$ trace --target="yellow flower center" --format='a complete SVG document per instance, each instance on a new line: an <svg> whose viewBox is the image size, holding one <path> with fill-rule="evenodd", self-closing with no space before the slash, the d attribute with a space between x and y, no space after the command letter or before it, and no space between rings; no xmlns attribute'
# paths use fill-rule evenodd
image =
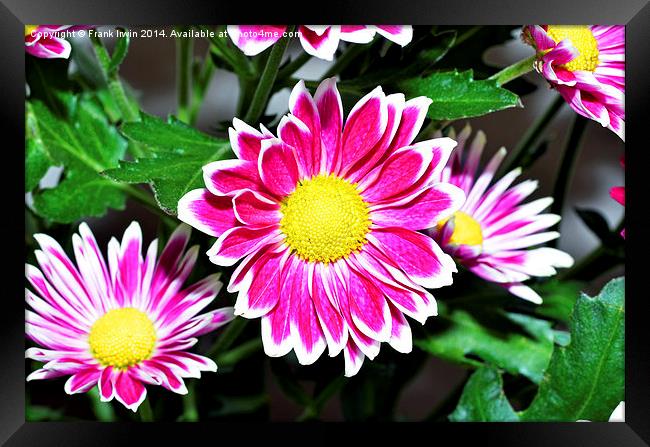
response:
<svg viewBox="0 0 650 447"><path fill-rule="evenodd" d="M462 211L457 211L451 216L438 223L438 228L442 228L445 223L450 219L453 218L454 230L449 242L450 244L457 245L466 245L473 246L482 245L483 239L482 230L480 225L473 217Z"/></svg>
<svg viewBox="0 0 650 447"><path fill-rule="evenodd" d="M370 224L368 205L362 198L354 184L333 175L320 175L299 182L294 192L285 199L281 206L282 218L280 223L282 231L286 237L286 242L302 259L312 262L332 262L349 255L352 251L360 249L367 241L365 237L369 230Z"/></svg>
<svg viewBox="0 0 650 447"><path fill-rule="evenodd" d="M598 67L599 55L598 44L591 30L588 26L548 25L547 34L557 43L565 39L570 39L574 47L578 50L579 54L576 58L563 66L568 70L573 71L580 70L593 72Z"/></svg>
<svg viewBox="0 0 650 447"><path fill-rule="evenodd" d="M92 327L89 336L89 344L92 355L104 366L112 366L119 369L124 369L137 364L149 358L153 351L156 339L155 329L150 319L145 313L133 308L122 308L109 311L96 321Z"/></svg>
<svg viewBox="0 0 650 447"><path fill-rule="evenodd" d="M27 37L32 35L30 34L38 28L38 25L25 25L24 30L24 36Z"/></svg>

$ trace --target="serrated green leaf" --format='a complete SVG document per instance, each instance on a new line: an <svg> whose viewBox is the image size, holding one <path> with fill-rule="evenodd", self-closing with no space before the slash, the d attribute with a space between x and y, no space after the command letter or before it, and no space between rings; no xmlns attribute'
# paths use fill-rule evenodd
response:
<svg viewBox="0 0 650 447"><path fill-rule="evenodd" d="M625 281L623 277L609 282L594 299L582 294L577 301L569 323L571 331L571 343L566 347L557 348L554 352L537 394L529 408L521 414L523 421L575 421L580 419L594 421L607 421L612 411L624 397L624 299Z"/></svg>
<svg viewBox="0 0 650 447"><path fill-rule="evenodd" d="M116 30L122 33L116 42L114 50L112 54L109 66L107 70L108 74L111 75L116 72L123 61L127 55L130 41L129 33L123 28L117 28Z"/></svg>
<svg viewBox="0 0 650 447"><path fill-rule="evenodd" d="M101 107L88 98L84 97L78 100L71 94L60 95L68 103L66 116L55 115L44 103L38 100L30 101L27 107L28 119L33 125L34 135L38 135L53 164L64 167L63 178L55 188L34 192L34 207L37 213L56 222L70 223L87 216L102 216L109 208L124 209L124 187L98 175L101 171L116 166L119 159L125 154L126 142L108 122Z"/></svg>
<svg viewBox="0 0 650 447"><path fill-rule="evenodd" d="M496 368L489 367L482 367L475 371L466 384L456 409L448 416L451 422L512 422L520 420L510 404L504 393L501 375Z"/></svg>
<svg viewBox="0 0 650 447"><path fill-rule="evenodd" d="M52 161L44 147L33 115L27 114L26 119L26 131L25 160L25 191L30 192L36 187L51 165Z"/></svg>
<svg viewBox="0 0 650 447"><path fill-rule="evenodd" d="M474 80L472 70L459 72L455 71L434 73L425 77L411 78L398 83L399 88L409 97L422 96L427 96L433 101L426 116L435 120L453 120L461 118L474 117L513 107L521 107L519 97L505 88L498 87L495 80Z"/></svg>
<svg viewBox="0 0 650 447"><path fill-rule="evenodd" d="M435 320L438 322L437 331L424 339L416 340L415 344L422 349L446 360L474 367L480 367L487 363L497 366L512 374L520 374L537 383L541 380L552 353L555 333L550 322L522 314L490 311L486 310L481 314L474 314L462 309L457 309L446 315L442 314Z"/></svg>
<svg viewBox="0 0 650 447"><path fill-rule="evenodd" d="M178 200L190 190L203 187L202 167L212 161L233 157L228 141L224 139L214 138L172 118L166 122L158 118L142 113L142 121L122 124L121 131L127 138L144 146L148 154L132 162L123 160L116 169L106 170L103 174L107 177L120 182L133 183L150 183L160 207L169 213L175 214Z"/></svg>

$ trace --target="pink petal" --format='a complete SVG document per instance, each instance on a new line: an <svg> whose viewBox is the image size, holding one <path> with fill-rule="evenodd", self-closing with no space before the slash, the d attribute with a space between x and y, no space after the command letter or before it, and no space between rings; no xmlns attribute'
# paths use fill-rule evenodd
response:
<svg viewBox="0 0 650 447"><path fill-rule="evenodd" d="M247 56L255 56L271 46L281 38L287 27L283 25L227 25L227 31L229 36L235 45L243 51Z"/></svg>
<svg viewBox="0 0 650 447"><path fill-rule="evenodd" d="M102 370L98 383L100 397L101 401L105 402L110 401L114 397L115 391L113 384L113 369L110 365Z"/></svg>
<svg viewBox="0 0 650 447"><path fill-rule="evenodd" d="M121 402L126 408L130 409L134 412L136 412L139 406L144 400L146 397L146 390L140 381L133 379L128 371L124 371L116 373L114 387L115 385L115 396L119 402Z"/></svg>
<svg viewBox="0 0 650 447"><path fill-rule="evenodd" d="M233 199L234 212L238 220L246 225L268 226L279 223L282 217L279 204L256 192L248 190L242 190Z"/></svg>
<svg viewBox="0 0 650 447"><path fill-rule="evenodd" d="M218 237L227 230L239 225L233 211L232 202L231 198L222 196L216 196L205 189L196 189L187 193L179 200L178 207L178 219L199 230L213 237Z"/></svg>
<svg viewBox="0 0 650 447"><path fill-rule="evenodd" d="M384 94L381 87L377 87L361 99L352 109L348 117L343 131L342 142L342 171L345 172L366 155L375 145L380 139L384 133L387 125L388 117L387 105Z"/></svg>
<svg viewBox="0 0 650 447"><path fill-rule="evenodd" d="M341 149L341 142L343 122L343 113L340 95L336 86L336 78L333 77L323 80L317 88L314 98L317 106L321 127L321 138L324 151L326 172L338 172L342 158Z"/></svg>
<svg viewBox="0 0 650 447"><path fill-rule="evenodd" d="M350 311L352 319L357 327L362 333L371 338L378 341L388 341L391 333L391 323L390 310L382 292L370 281L366 279L355 271L351 270L350 280L348 285L349 291Z"/></svg>
<svg viewBox="0 0 650 447"><path fill-rule="evenodd" d="M297 127L301 127L298 124L302 122L308 131L301 130L301 136L295 141L299 141L305 146L301 148L296 147L298 158L305 168L305 175L311 175L318 174L321 170L322 157L321 130L321 121L316 103L307 90L301 79L292 90L289 100L289 110L298 121ZM312 142L304 141L310 137Z"/></svg>
<svg viewBox="0 0 650 447"><path fill-rule="evenodd" d="M291 332L294 338L294 350L300 364L307 365L314 363L320 356L323 352L326 346L324 335L319 322L309 291L307 267L306 263L297 263L297 267L293 280L294 282L292 290L290 318Z"/></svg>
<svg viewBox="0 0 650 447"><path fill-rule="evenodd" d="M358 347L353 340L349 339L345 347L344 353L345 365L345 377L352 377L358 373L363 363L365 356Z"/></svg>
<svg viewBox="0 0 650 447"><path fill-rule="evenodd" d="M295 190L299 177L299 171L294 150L280 140L276 139L269 139L262 142L262 151L260 155L258 167L259 173L262 180L270 192L280 197L285 197Z"/></svg>
<svg viewBox="0 0 650 447"><path fill-rule="evenodd" d="M347 336L348 334L344 319L338 310L332 303L326 293L323 276L330 274L327 267L320 263L310 263L310 270L309 272L311 288L311 297L327 343L330 357L336 356L344 347L347 342Z"/></svg>
<svg viewBox="0 0 650 447"><path fill-rule="evenodd" d="M412 26L408 25L377 25L376 28L378 33L389 40L398 44L403 47L410 43L412 39L413 35L413 31Z"/></svg>
<svg viewBox="0 0 650 447"><path fill-rule="evenodd" d="M313 26L317 31L303 25L299 27L299 38L304 49L307 53L318 58L326 60L332 60L338 46L340 33L340 27L336 26Z"/></svg>
<svg viewBox="0 0 650 447"><path fill-rule="evenodd" d="M389 344L397 351L403 353L410 353L412 350L412 335L410 327L403 314L393 305L389 304L392 321L392 329Z"/></svg>
<svg viewBox="0 0 650 447"><path fill-rule="evenodd" d="M256 162L236 159L216 161L208 164L203 167L203 174L205 185L211 193L219 196L228 195L232 196L243 190L248 189L256 191L263 190L264 187L259 176Z"/></svg>
<svg viewBox="0 0 650 447"><path fill-rule="evenodd" d="M283 262L286 258L287 252L274 252L271 250L267 250L255 257L255 260L251 262L251 266L238 287L239 292L235 306L235 314L243 316L247 318L256 318L265 315L275 307L278 302L280 294Z"/></svg>
<svg viewBox="0 0 650 447"><path fill-rule="evenodd" d="M416 283L427 288L438 288L453 283L452 274L457 271L455 264L451 257L443 253L440 248L431 238L407 229L396 228L374 230L367 236L369 241L384 253L392 260Z"/></svg>
<svg viewBox="0 0 650 447"><path fill-rule="evenodd" d="M232 265L242 258L266 245L282 240L284 237L277 229L277 227L266 227L256 228L245 226L232 228L223 233L217 240L207 253L211 261L217 265L228 266Z"/></svg>
<svg viewBox="0 0 650 447"><path fill-rule="evenodd" d="M448 183L437 183L410 199L405 203L401 203L382 205L372 210L371 217L373 224L386 227L397 226L414 230L420 230L433 227L440 221L450 216L461 207L465 199L465 194L461 189Z"/></svg>
<svg viewBox="0 0 650 447"><path fill-rule="evenodd" d="M432 100L427 97L422 96L410 100L405 103L403 108L398 130L391 143L391 148L393 151L411 144L419 132L421 128Z"/></svg>
<svg viewBox="0 0 650 447"><path fill-rule="evenodd" d="M71 376L65 383L64 388L67 394L71 394L87 392L98 382L101 372L99 369L90 368L89 369L79 372Z"/></svg>

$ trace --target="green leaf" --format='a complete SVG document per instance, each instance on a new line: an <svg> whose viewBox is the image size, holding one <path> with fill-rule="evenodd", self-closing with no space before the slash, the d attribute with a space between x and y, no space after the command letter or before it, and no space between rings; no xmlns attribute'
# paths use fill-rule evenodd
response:
<svg viewBox="0 0 650 447"><path fill-rule="evenodd" d="M553 279L533 288L542 297L543 303L535 309L535 313L542 316L555 319L567 323L580 292L584 286L584 283L577 281L561 281Z"/></svg>
<svg viewBox="0 0 650 447"><path fill-rule="evenodd" d="M25 150L25 191L29 192L36 188L44 175L52 164L52 161L44 147L36 128L36 124L33 115L28 115L26 122L26 130L27 136Z"/></svg>
<svg viewBox="0 0 650 447"><path fill-rule="evenodd" d="M414 341L417 346L430 353L446 360L473 367L480 367L487 363L497 366L512 374L520 374L537 383L541 380L552 353L555 333L550 322L522 314L485 310L480 313L471 313L463 309L456 309L445 315L441 312L436 320L438 324L435 333L430 334L427 338Z"/></svg>
<svg viewBox="0 0 650 447"><path fill-rule="evenodd" d="M504 393L501 375L496 368L489 367L482 367L475 371L466 384L456 409L448 416L451 422L511 422L520 420L510 404Z"/></svg>
<svg viewBox="0 0 650 447"><path fill-rule="evenodd" d="M624 399L624 308L625 278L618 278L609 282L595 299L582 294L577 301L569 323L571 331L571 343L566 347L557 348L552 357L548 368L540 385L538 393L529 408L522 413L522 420L531 421L575 421L581 419L593 421L607 421L611 413L618 403Z"/></svg>
<svg viewBox="0 0 650 447"><path fill-rule="evenodd" d="M63 96L69 105L66 117L55 115L45 104L38 100L30 101L27 106L28 123L32 123L31 140L40 141L54 164L64 167L63 178L55 188L42 190L34 192L34 207L37 213L55 222L70 223L88 216L101 216L110 208L123 209L125 200L123 191L124 187L100 176L99 172L117 165L118 160L125 154L126 142L108 122L101 107L88 98L84 97L75 102L71 93Z"/></svg>
<svg viewBox="0 0 650 447"><path fill-rule="evenodd" d="M461 118L474 117L513 107L522 107L518 96L506 89L497 86L496 81L492 80L474 80L472 70L459 72L455 71L434 73L425 77L413 78L397 83L399 87L408 97L427 96L433 101L426 116L435 120L453 120Z"/></svg>
<svg viewBox="0 0 650 447"><path fill-rule="evenodd" d="M112 52L110 63L107 70L108 74L111 75L115 73L125 58L128 52L129 45L130 39L128 32L123 28L117 28L116 31L121 32L120 36L117 40L113 53Z"/></svg>
<svg viewBox="0 0 650 447"><path fill-rule="evenodd" d="M153 116L142 113L142 121L122 124L121 132L132 141L140 144L147 150L147 155L132 161L122 161L117 168L108 170L102 173L107 177L120 182L133 183L151 183L159 206L168 213L175 214L178 201L188 191L203 187L202 167L210 162L230 157L232 153L227 140L214 138L195 129L173 118L169 118L167 122Z"/></svg>

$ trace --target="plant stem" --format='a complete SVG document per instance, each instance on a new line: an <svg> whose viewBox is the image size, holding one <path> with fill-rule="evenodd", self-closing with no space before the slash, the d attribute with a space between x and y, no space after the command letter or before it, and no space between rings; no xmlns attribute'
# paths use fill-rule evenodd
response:
<svg viewBox="0 0 650 447"><path fill-rule="evenodd" d="M254 338L228 351L222 353L216 358L216 362L219 367L223 366L234 365L239 361L249 356L262 348L262 341L258 338Z"/></svg>
<svg viewBox="0 0 650 447"><path fill-rule="evenodd" d="M283 37L273 46L269 55L267 62L260 78L251 103L243 121L249 123L256 123L263 113L265 109L279 70L279 67L289 42L289 37Z"/></svg>
<svg viewBox="0 0 650 447"><path fill-rule="evenodd" d="M490 80L496 80L497 85L501 86L533 70L534 66L533 64L537 56L533 55L506 67L488 78Z"/></svg>
<svg viewBox="0 0 650 447"><path fill-rule="evenodd" d="M148 398L145 398L145 399L141 404L139 408L139 413L141 421L142 422L152 422L154 421L153 414L150 403Z"/></svg>
<svg viewBox="0 0 650 447"><path fill-rule="evenodd" d="M115 421L115 414L112 407L110 402L103 402L101 401L97 387L94 387L88 392L88 396L91 402L92 409L94 414L98 421L105 422L111 422Z"/></svg>
<svg viewBox="0 0 650 447"><path fill-rule="evenodd" d="M334 76L338 74L348 67L350 63L356 59L356 57L365 52L368 47L373 44L369 43L370 44L363 45L357 44L349 45L341 55L337 58L335 62L326 72L320 79L325 79Z"/></svg>
<svg viewBox="0 0 650 447"><path fill-rule="evenodd" d="M183 422L195 422L199 420L199 415L196 403L195 388L195 382L193 381L187 385L188 392L183 398Z"/></svg>
<svg viewBox="0 0 650 447"><path fill-rule="evenodd" d="M215 358L221 353L227 350L237 338L245 328L249 320L242 317L236 317L233 321L228 324L226 328L208 352L208 357Z"/></svg>
<svg viewBox="0 0 650 447"><path fill-rule="evenodd" d="M196 122L200 109L205 97L206 92L214 73L215 67L210 57L209 50L208 53L205 57L202 66L195 83L194 82L193 96L190 108L189 119L189 123L193 126Z"/></svg>
<svg viewBox="0 0 650 447"><path fill-rule="evenodd" d="M471 37L479 31L482 27L483 26L474 26L467 30L463 33L457 36L453 45L453 47L455 47Z"/></svg>
<svg viewBox="0 0 650 447"><path fill-rule="evenodd" d="M116 71L112 74L108 73L111 59L108 51L99 37L94 33L90 33L90 39L95 53L99 61L103 76L106 81L112 96L121 112L123 120L128 122L140 120L139 110L133 108L128 100L123 86Z"/></svg>
<svg viewBox="0 0 650 447"><path fill-rule="evenodd" d="M555 181L553 189L553 195L554 201L551 207L551 213L558 214L562 213L563 208L566 197L566 192L570 186L584 133L588 120L576 114L575 114L572 122L564 149L562 159Z"/></svg>
<svg viewBox="0 0 650 447"><path fill-rule="evenodd" d="M191 88L191 78L193 55L193 39L185 37L177 37L176 42L177 67L176 78L178 105L177 103L177 116L179 120L187 123L189 120L189 112L191 96L190 94Z"/></svg>
<svg viewBox="0 0 650 447"><path fill-rule="evenodd" d="M341 389L346 382L345 378L339 376L327 385L305 408L301 415L297 417L296 421L304 421L317 418L320 414L324 406L335 393Z"/></svg>
<svg viewBox="0 0 650 447"><path fill-rule="evenodd" d="M564 103L564 99L559 94L557 96L542 115L532 124L510 154L509 161L500 167L498 177L512 170L513 168L518 167L530 149L538 140Z"/></svg>
<svg viewBox="0 0 650 447"><path fill-rule="evenodd" d="M287 78L291 76L311 59L311 55L305 52L303 52L284 67L280 69L277 76L278 80L282 80Z"/></svg>
<svg viewBox="0 0 650 447"><path fill-rule="evenodd" d="M241 77L248 78L254 78L255 72L250 60L242 52L237 49L231 49L223 38L215 37L208 37L208 40L215 49L215 54L232 67L233 71ZM200 26L199 28L208 32L212 31L206 26Z"/></svg>

